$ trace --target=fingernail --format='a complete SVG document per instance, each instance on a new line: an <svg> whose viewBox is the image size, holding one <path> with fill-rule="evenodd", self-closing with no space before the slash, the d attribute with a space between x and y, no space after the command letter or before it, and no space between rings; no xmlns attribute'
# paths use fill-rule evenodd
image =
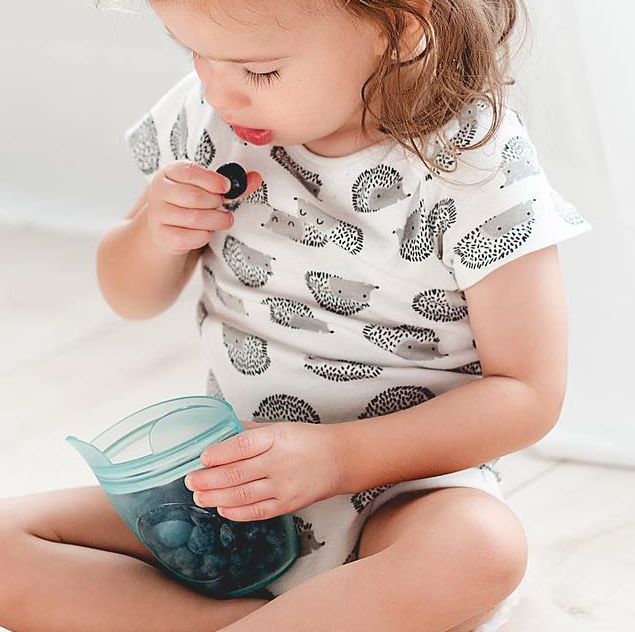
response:
<svg viewBox="0 0 635 632"><path fill-rule="evenodd" d="M192 482L191 478L187 477L185 477L184 482L185 485L188 489L192 490Z"/></svg>

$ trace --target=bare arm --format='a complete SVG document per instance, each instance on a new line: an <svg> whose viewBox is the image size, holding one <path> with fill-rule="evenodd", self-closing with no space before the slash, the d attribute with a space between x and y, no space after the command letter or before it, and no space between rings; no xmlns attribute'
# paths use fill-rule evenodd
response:
<svg viewBox="0 0 635 632"><path fill-rule="evenodd" d="M100 242L97 253L97 273L100 289L111 308L122 317L132 319L147 319L159 314L173 304L192 275L203 248L180 254L170 254L157 248L150 238L149 233L145 226L148 198L146 189L124 220L108 231Z"/></svg>
<svg viewBox="0 0 635 632"><path fill-rule="evenodd" d="M128 319L144 319L153 317L172 305L192 275L201 253L207 247L213 231L228 229L233 223L233 214L221 208L224 201L223 194L230 190L230 182L225 176L188 161L182 160L169 163L158 172L124 220L109 231L100 242L97 255L97 272L99 284L104 297L115 312ZM261 185L263 179L256 171L247 174L248 186L239 199L248 195Z"/></svg>
<svg viewBox="0 0 635 632"><path fill-rule="evenodd" d="M549 432L557 422L565 394L567 374L567 338L566 305L556 245L524 256L499 268L465 291L475 340L480 356L483 378L453 389L417 406L379 417L330 425L337 450L340 474L339 494L356 492L389 483L444 474L473 466L533 444Z"/></svg>

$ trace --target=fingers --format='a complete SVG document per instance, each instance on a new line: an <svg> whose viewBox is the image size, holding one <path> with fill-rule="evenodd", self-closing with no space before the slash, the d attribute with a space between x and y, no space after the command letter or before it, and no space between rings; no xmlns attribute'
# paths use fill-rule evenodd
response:
<svg viewBox="0 0 635 632"><path fill-rule="evenodd" d="M194 185L210 193L222 195L230 190L231 186L229 179L216 172L189 161L178 160L170 163L165 167L164 172L166 178L175 182L186 184Z"/></svg>
<svg viewBox="0 0 635 632"><path fill-rule="evenodd" d="M238 507L264 501L273 498L273 494L270 481L266 477L246 484L226 489L213 489L194 492L193 497L195 503L202 507Z"/></svg>
<svg viewBox="0 0 635 632"><path fill-rule="evenodd" d="M225 198L220 193L212 193L196 185L186 184L174 181L166 177L160 182L161 190L161 196L164 201L179 207L190 209L211 209L220 207L225 202Z"/></svg>
<svg viewBox="0 0 635 632"><path fill-rule="evenodd" d="M162 210L161 215L161 222L167 226L178 227L187 229L211 231L228 229L234 224L234 218L232 212L215 209L187 209L170 204L166 204Z"/></svg>

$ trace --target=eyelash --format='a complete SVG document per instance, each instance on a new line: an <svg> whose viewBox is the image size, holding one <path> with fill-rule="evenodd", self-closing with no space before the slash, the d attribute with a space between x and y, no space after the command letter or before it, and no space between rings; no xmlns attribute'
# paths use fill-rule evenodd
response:
<svg viewBox="0 0 635 632"><path fill-rule="evenodd" d="M273 71L266 73L254 73L245 68L243 68L247 80L253 83L258 87L264 84L271 85L275 80L280 78L280 74L278 70ZM199 56L198 54L190 49L186 49L187 52L192 61L196 60Z"/></svg>

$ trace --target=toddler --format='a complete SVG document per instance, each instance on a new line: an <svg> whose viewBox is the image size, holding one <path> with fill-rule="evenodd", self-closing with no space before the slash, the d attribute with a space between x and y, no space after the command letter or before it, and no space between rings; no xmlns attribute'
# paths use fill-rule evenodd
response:
<svg viewBox="0 0 635 632"><path fill-rule="evenodd" d="M302 551L295 565L261 592L239 599L217 600L195 593L163 574L96 485L4 500L0 624L19 631L284 632L493 632L507 620L526 573L527 544L523 528L500 492L497 459L539 441L557 422L566 387L566 308L556 244L589 230L589 223L551 187L520 117L507 104L509 41L524 5L516 0L150 0L151 7L172 37L191 54L194 68L132 124L124 136L148 185L125 219L102 237L97 263L100 288L114 311L128 319L148 319L170 307L198 267L204 288L195 315L208 365L207 394L225 398L248 427L243 433L205 450L202 468L186 478L196 503L235 521L261 520L292 512ZM247 190L237 199L226 198L230 181L215 170L232 161L247 171Z"/></svg>

